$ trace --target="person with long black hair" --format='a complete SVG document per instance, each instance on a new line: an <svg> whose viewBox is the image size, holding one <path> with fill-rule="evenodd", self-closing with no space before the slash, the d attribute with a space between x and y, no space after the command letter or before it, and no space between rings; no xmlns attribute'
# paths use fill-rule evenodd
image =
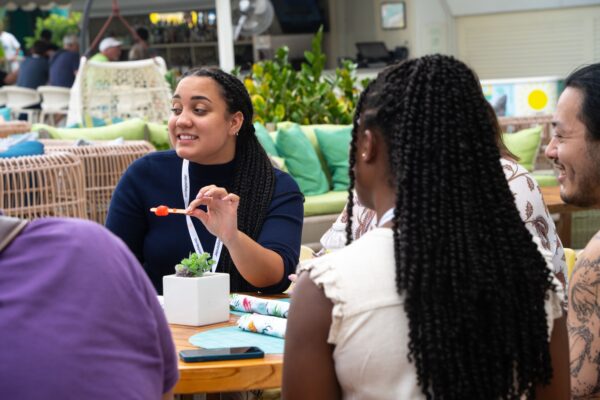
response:
<svg viewBox="0 0 600 400"><path fill-rule="evenodd" d="M124 174L113 195L106 223L108 228L122 238L143 265L158 292L162 293L162 276L174 273L174 266L191 252L209 252L217 263L213 267L216 271L230 273L230 291L244 291L283 292L290 284L288 277L298 263L303 217L303 196L292 177L274 168L257 139L252 122L253 110L249 94L239 79L216 68L202 68L189 71L179 82L172 99L172 114L168 122L170 139L175 150L151 153L134 162ZM149 209L161 205L189 210L187 215L155 216Z"/></svg>
<svg viewBox="0 0 600 400"><path fill-rule="evenodd" d="M503 141L503 133L493 107L488 103L489 116L494 128L493 134L501 155L500 159L505 177L508 183L523 222L531 235L539 238L541 245L540 250L545 257L552 257L553 271L565 288L568 274L563 245L557 233L556 226L545 204L540 187L533 176L518 162L519 158L510 152ZM346 229L348 218L347 206L345 207L329 230L324 233L320 240L324 253L344 247L346 242ZM354 240L376 227L376 218L375 211L364 207L354 192L352 215L352 235Z"/></svg>
<svg viewBox="0 0 600 400"><path fill-rule="evenodd" d="M283 395L287 399L472 399L569 398L568 346L562 306L562 286L552 273L551 262L539 253L540 239L531 237L521 219L505 177L486 104L478 79L466 65L452 57L436 55L419 58L385 68L361 95L355 113L350 155L349 211L351 215L354 188L362 204L376 211L377 227L340 250L301 264L289 314L284 360ZM346 236L352 241L350 222Z"/></svg>

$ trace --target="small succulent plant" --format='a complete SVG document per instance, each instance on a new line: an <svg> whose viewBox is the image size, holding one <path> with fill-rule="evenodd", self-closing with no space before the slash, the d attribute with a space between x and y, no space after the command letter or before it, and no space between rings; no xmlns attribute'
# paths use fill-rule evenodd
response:
<svg viewBox="0 0 600 400"><path fill-rule="evenodd" d="M211 266L216 262L211 259L211 255L206 252L200 254L193 252L195 253L190 253L189 257L182 259L180 263L175 266L176 276L183 277L201 277L206 272L211 271Z"/></svg>

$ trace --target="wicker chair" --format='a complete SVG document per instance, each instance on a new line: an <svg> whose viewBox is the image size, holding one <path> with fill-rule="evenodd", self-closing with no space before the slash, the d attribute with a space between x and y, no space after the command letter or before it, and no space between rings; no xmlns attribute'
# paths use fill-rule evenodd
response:
<svg viewBox="0 0 600 400"><path fill-rule="evenodd" d="M31 131L31 124L26 121L20 121L16 120L14 121L8 121L0 123L0 138L6 137L12 134L25 133Z"/></svg>
<svg viewBox="0 0 600 400"><path fill-rule="evenodd" d="M6 215L23 218L32 219L47 216L56 216L86 218L86 203L84 187L84 174L82 161L76 155L69 153L55 153L42 155L11 158L0 158L0 175L1 179L0 192L0 208Z"/></svg>
<svg viewBox="0 0 600 400"><path fill-rule="evenodd" d="M104 225L113 191L122 175L127 168L132 162L155 149L148 141L127 141L122 144L110 144L100 141L94 141L91 145L75 146L75 141L57 140L42 140L46 153L62 152L67 151L75 154L82 159L84 165L85 179L85 189L87 201L87 218Z"/></svg>
<svg viewBox="0 0 600 400"><path fill-rule="evenodd" d="M551 139L553 130L552 123L552 115L541 115L537 116L517 117L502 117L498 118L501 127L503 132L516 132L520 130L529 128L540 125L542 126L541 143L535 165L535 169L551 169L551 164L546 158L544 152Z"/></svg>

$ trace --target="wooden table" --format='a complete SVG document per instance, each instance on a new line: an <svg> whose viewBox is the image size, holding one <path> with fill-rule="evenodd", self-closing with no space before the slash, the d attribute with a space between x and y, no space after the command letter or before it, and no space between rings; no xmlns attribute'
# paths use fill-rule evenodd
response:
<svg viewBox="0 0 600 400"><path fill-rule="evenodd" d="M541 187L542 195L550 213L556 213L560 215L560 218L557 224L557 232L561 240L564 247L571 247L571 215L573 212L586 210L586 208L580 208L563 202L560 196L560 186L550 186L548 187Z"/></svg>
<svg viewBox="0 0 600 400"><path fill-rule="evenodd" d="M259 389L281 388L283 361L283 354L265 354L264 359L253 359L209 362L187 363L179 360L179 372L180 376L174 390L175 394L207 393L236 391L245 391ZM192 335L207 330L235 325L238 316L231 314L228 322L201 327L194 327L178 325L170 325L171 331L175 344L177 353L184 349L192 349L197 348L190 344L188 340Z"/></svg>

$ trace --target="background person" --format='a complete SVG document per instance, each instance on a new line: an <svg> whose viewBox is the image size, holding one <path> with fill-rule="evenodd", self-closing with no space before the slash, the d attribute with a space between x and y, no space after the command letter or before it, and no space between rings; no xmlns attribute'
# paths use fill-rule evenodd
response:
<svg viewBox="0 0 600 400"><path fill-rule="evenodd" d="M304 263L294 291L286 335L283 378L283 395L287 400L352 398L369 399L511 399L526 398L569 399L567 336L561 304L562 288L524 226L498 159L500 155L479 81L466 65L450 57L437 55L418 58L385 69L371 82L358 101L351 144L349 206L352 211L352 191L354 187L361 203L377 212L378 227L343 249Z"/></svg>
<svg viewBox="0 0 600 400"><path fill-rule="evenodd" d="M128 54L129 61L146 59L154 57L148 45L149 34L148 30L144 27L139 27L135 30L141 40L136 40L135 44L131 48Z"/></svg>
<svg viewBox="0 0 600 400"><path fill-rule="evenodd" d="M19 69L16 84L18 86L32 89L36 89L40 86L47 84L49 75L49 62L47 56L48 47L46 42L39 40L35 42L30 50L31 55L25 57Z"/></svg>
<svg viewBox="0 0 600 400"><path fill-rule="evenodd" d="M172 114L168 122L170 139L174 150L151 153L135 161L123 175L113 195L109 209L106 226L124 240L143 265L158 292L162 294L162 276L174 274L174 266L191 252L209 252L218 262L216 271L230 273L231 292L242 291L283 292L290 284L288 277L298 264L303 217L303 197L294 179L273 167L256 137L252 123L253 109L249 94L240 80L218 69L202 68L189 71L178 84L172 100ZM161 205L185 209L189 202L191 218L180 215L157 217L148 209ZM208 206L208 213L195 207Z"/></svg>
<svg viewBox="0 0 600 400"><path fill-rule="evenodd" d="M172 390L178 379L178 366L171 334L153 288L137 261L122 242L101 226L92 222L74 219L45 218L31 221L0 254L0 362L0 392L3 398L20 399L67 399L73 397L90 400L121 399L173 399ZM7 218L0 216L0 231Z"/></svg>
<svg viewBox="0 0 600 400"><path fill-rule="evenodd" d="M566 203L578 206L600 208L600 62L578 69L566 78L564 90L559 98L554 115L553 122L555 132L546 150L546 156L552 160L557 171L561 197ZM570 365L572 394L575 399L590 399L600 397L600 235L596 234L577 258L569 284L569 298L568 325L570 344Z"/></svg>
<svg viewBox="0 0 600 400"><path fill-rule="evenodd" d="M48 48L47 53L48 58L52 58L57 51L59 50L58 46L53 43L52 40L53 34L51 30L47 29L43 29L40 34L40 40L46 43Z"/></svg>
<svg viewBox="0 0 600 400"><path fill-rule="evenodd" d="M4 56L4 61L7 62L8 73L17 71L19 68L19 64L18 59L21 46L19 42L13 34L4 30L4 22L0 20L0 42L3 48Z"/></svg>
<svg viewBox="0 0 600 400"><path fill-rule="evenodd" d="M56 52L50 61L49 74L49 85L56 86L71 88L74 82L79 66L80 59L78 39L77 35L67 35L63 37L63 49Z"/></svg>
<svg viewBox="0 0 600 400"><path fill-rule="evenodd" d="M119 61L121 56L122 48L121 50L122 43L114 38L112 37L107 37L102 40L99 45L99 52L90 58L90 61L106 62L113 61Z"/></svg>

